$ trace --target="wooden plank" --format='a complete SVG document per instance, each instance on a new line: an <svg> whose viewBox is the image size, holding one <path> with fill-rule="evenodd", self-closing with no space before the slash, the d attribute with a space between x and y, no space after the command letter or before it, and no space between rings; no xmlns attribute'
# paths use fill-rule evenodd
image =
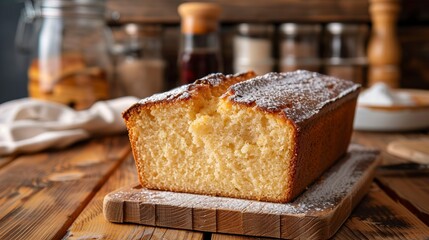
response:
<svg viewBox="0 0 429 240"><path fill-rule="evenodd" d="M402 49L401 66L401 87L406 88L420 88L429 89L429 69L426 64L429 60L429 24L425 25L407 26L398 26L398 35ZM420 3L414 5L418 10L413 12L408 16L415 16L416 12L423 11L428 7L419 7L418 4L428 4L427 2L418 0L407 0L402 3L412 4L418 2ZM429 14L425 14L427 19L429 18Z"/></svg>
<svg viewBox="0 0 429 240"><path fill-rule="evenodd" d="M255 0L237 0L233 1L219 0L214 0L223 7L224 11L222 19L227 22L249 22L262 21L266 22L293 21L305 21L332 22L336 21L345 22L355 22L370 21L368 10L369 5L367 0L351 0L347 1L337 0L309 0L305 1L283 0L270 0L262 2ZM177 23L179 19L176 8L181 3L185 0L176 1L160 0L155 1L141 0L107 0L107 4L110 11L114 11L120 14L119 22L138 22L151 23L155 22L164 23ZM401 1L400 22L415 23L429 20L429 16L425 11L427 7L427 2L420 0ZM199 0L202 2L210 0Z"/></svg>
<svg viewBox="0 0 429 240"><path fill-rule="evenodd" d="M265 209L267 204L259 202L255 202L247 208L243 210L243 215L244 235L270 237L280 238L281 234L281 216L274 211L274 209ZM251 209L250 211L247 209Z"/></svg>
<svg viewBox="0 0 429 240"><path fill-rule="evenodd" d="M15 156L1 156L0 159L0 168L4 167L5 166L11 162L15 159Z"/></svg>
<svg viewBox="0 0 429 240"><path fill-rule="evenodd" d="M70 239L90 239L95 236L99 236L105 239L184 239L201 240L203 235L199 233L187 231L162 228L157 228L132 224L114 224L105 220L102 211L103 200L106 194L120 187L132 184L138 181L134 161L131 156L127 160L123 162L117 171L116 170L78 217L69 229L65 238ZM151 219L144 219L141 223L155 223L155 218ZM134 215L130 215L131 212L136 210L129 209L125 215L135 217ZM142 216L147 216L145 212L139 212L135 215ZM154 214L155 210L154 208L152 214Z"/></svg>
<svg viewBox="0 0 429 240"><path fill-rule="evenodd" d="M303 22L329 22L338 21L369 22L368 5L368 1L358 0L350 0L346 1L334 0L309 0L305 1L287 0L266 0L262 2L257 0L238 0L234 1L222 0L215 0L222 8L221 20L228 23L249 22L289 22L294 21ZM107 3L109 9L116 12L116 16L120 15L119 22L167 23L179 23L180 19L177 10L178 5L184 1L179 1L159 0L155 1L133 0L108 0ZM201 2L214 2L209 0L201 0Z"/></svg>
<svg viewBox="0 0 429 240"><path fill-rule="evenodd" d="M127 214L119 213L127 209L127 205L139 206L143 204L153 204L156 210L159 206L163 209L169 205L168 211L162 211L163 217L175 225L167 226L193 230L191 223L204 220L200 219L195 219L196 215L192 215L195 209L216 210L216 218L204 219L208 220L215 220L215 231L221 233L271 237L316 239L327 238L333 235L350 214L352 209L360 200L371 183L375 169L378 163L376 152L352 147L347 155L325 173L320 180L311 186L293 202L284 204L264 202L191 194L152 190L142 188L126 187L110 193L105 197L103 211L109 221L122 223L127 222L141 223L133 216L141 214L140 209L135 209L136 214L129 214L134 218L127 218ZM156 214L155 219L160 217L159 211L155 210ZM122 205L110 204L110 202L117 203L121 201ZM159 221L157 219L154 226L158 226ZM178 225L177 221L187 223ZM167 222L163 222L162 226L166 226Z"/></svg>
<svg viewBox="0 0 429 240"><path fill-rule="evenodd" d="M130 151L129 143L126 136L115 136L97 139L82 143L66 149L30 155L21 156L0 170L0 239L49 239L62 237L70 225L99 188L103 185L107 178L119 165Z"/></svg>
<svg viewBox="0 0 429 240"><path fill-rule="evenodd" d="M426 200L429 199L429 180L426 173L419 174L414 172L408 173L397 173L389 174L384 173L376 176L376 178L383 188L392 198L402 203L406 207L420 218L424 222L429 225L429 207ZM387 147L389 143L396 141L411 139L427 139L428 135L427 133L411 133L406 134L390 133L373 133L355 132L354 135L353 140L358 143L379 148L382 152L383 163L388 164L399 163L407 160L390 155L386 151Z"/></svg>
<svg viewBox="0 0 429 240"><path fill-rule="evenodd" d="M165 205L160 205L156 206L156 221L155 225L157 226L174 228L187 229L192 229L192 208L189 208L177 206L171 206L167 204Z"/></svg>
<svg viewBox="0 0 429 240"><path fill-rule="evenodd" d="M406 207L419 217L422 221L429 225L429 206L428 202L429 198L429 182L428 173L427 173L393 174L385 175L381 176L377 176L378 182L385 191L392 197L396 200L400 202Z"/></svg>
<svg viewBox="0 0 429 240"><path fill-rule="evenodd" d="M203 209L193 208L193 225L192 229L197 231L216 232L216 227L217 217L216 210L214 209Z"/></svg>
<svg viewBox="0 0 429 240"><path fill-rule="evenodd" d="M259 238L254 237L236 236L232 235L218 234L213 234L211 240L266 240L277 239L275 238L263 238L257 237Z"/></svg>
<svg viewBox="0 0 429 240"><path fill-rule="evenodd" d="M400 204L395 202L384 193L377 185L373 184L368 194L356 208L350 217L339 230L333 239L343 240L354 239L426 239L429 235L429 228L415 216Z"/></svg>

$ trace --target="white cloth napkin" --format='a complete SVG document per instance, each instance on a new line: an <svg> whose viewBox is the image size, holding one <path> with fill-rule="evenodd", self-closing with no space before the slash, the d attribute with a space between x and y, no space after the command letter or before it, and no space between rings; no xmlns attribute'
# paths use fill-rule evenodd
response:
<svg viewBox="0 0 429 240"><path fill-rule="evenodd" d="M94 135L104 135L122 132L126 130L121 114L125 110L130 106L139 100L134 97L124 97L111 100L97 102L90 108L86 110L78 111L60 104L28 98L14 100L6 103L0 104L0 156L20 152L34 152L49 148L61 148Z"/></svg>

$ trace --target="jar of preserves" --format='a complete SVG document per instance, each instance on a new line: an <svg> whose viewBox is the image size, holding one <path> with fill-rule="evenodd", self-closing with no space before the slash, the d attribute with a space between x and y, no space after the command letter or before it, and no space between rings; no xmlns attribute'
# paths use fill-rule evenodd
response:
<svg viewBox="0 0 429 240"><path fill-rule="evenodd" d="M28 71L28 89L30 97L61 103L77 109L84 109L89 107L97 101L107 99L113 96L109 89L116 89L110 81L113 68L109 52L109 42L110 36L105 23L105 1L99 0L36 0L33 5L27 5L24 17L20 20L31 24L35 38L30 47L31 61ZM21 24L17 36L18 45L29 39L19 39L26 34L19 34L26 31L25 24Z"/></svg>

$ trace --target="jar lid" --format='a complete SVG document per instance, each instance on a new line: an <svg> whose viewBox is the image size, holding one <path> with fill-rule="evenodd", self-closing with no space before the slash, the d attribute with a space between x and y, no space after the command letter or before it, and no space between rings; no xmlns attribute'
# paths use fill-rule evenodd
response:
<svg viewBox="0 0 429 240"><path fill-rule="evenodd" d="M320 33L321 29L321 26L318 24L307 24L289 23L284 23L280 25L280 29L283 34L288 35L308 34L309 33Z"/></svg>
<svg viewBox="0 0 429 240"><path fill-rule="evenodd" d="M106 0L36 0L35 5L36 14L46 17L76 16L76 15L80 16L91 17L104 18L106 8L105 6Z"/></svg>
<svg viewBox="0 0 429 240"><path fill-rule="evenodd" d="M368 27L366 25L362 24L350 24L340 23L334 22L336 23L330 23L326 25L326 28L328 32L334 35L337 35L345 33L365 33L368 31Z"/></svg>
<svg viewBox="0 0 429 240"><path fill-rule="evenodd" d="M182 18L181 30L183 33L202 34L213 32L217 30L219 17L221 13L221 9L220 6L214 3L198 2L188 2L180 5L179 4L178 11L179 14Z"/></svg>
<svg viewBox="0 0 429 240"><path fill-rule="evenodd" d="M257 36L270 36L273 34L274 30L274 29L273 25L269 24L253 23L242 23L238 25L237 24L237 29L238 33L242 35Z"/></svg>

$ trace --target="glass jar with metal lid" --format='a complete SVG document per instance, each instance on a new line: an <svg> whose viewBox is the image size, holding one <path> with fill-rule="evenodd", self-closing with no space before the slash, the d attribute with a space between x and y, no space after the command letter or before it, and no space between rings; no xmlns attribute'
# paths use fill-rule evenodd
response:
<svg viewBox="0 0 429 240"><path fill-rule="evenodd" d="M112 64L109 52L110 38L105 22L105 1L101 0L37 0L32 4L28 2L21 18L20 24L17 34L17 46L27 45L32 57L28 72L28 89L30 97L62 103L78 109L84 109L90 107L95 101L109 99L112 95L109 89L118 89L111 85ZM28 28L33 29L34 42L25 38Z"/></svg>
<svg viewBox="0 0 429 240"><path fill-rule="evenodd" d="M164 73L165 63L162 57L162 29L160 25L152 24L144 24L128 23L123 26L120 31L112 31L116 33L115 46L115 64L116 62L115 74L116 80L120 83L123 88L125 95L138 97L139 98L144 98L162 91L164 86Z"/></svg>
<svg viewBox="0 0 429 240"><path fill-rule="evenodd" d="M324 43L324 68L326 74L338 77L343 79L352 80L359 83L364 83L365 70L367 65L366 50L366 42L368 30L368 26L362 24L330 23L326 25L326 29Z"/></svg>
<svg viewBox="0 0 429 240"><path fill-rule="evenodd" d="M319 56L319 51L321 26L317 24L291 23L285 23L280 25L280 44L279 48L280 52L280 62L279 67L282 72L291 71L299 69L303 69L313 71L319 71L321 63Z"/></svg>
<svg viewBox="0 0 429 240"><path fill-rule="evenodd" d="M274 28L272 24L252 23L242 23L237 25L236 32L234 39L234 72L242 72L252 70L257 74L260 75L273 71L274 64L274 60L272 56L272 47Z"/></svg>

